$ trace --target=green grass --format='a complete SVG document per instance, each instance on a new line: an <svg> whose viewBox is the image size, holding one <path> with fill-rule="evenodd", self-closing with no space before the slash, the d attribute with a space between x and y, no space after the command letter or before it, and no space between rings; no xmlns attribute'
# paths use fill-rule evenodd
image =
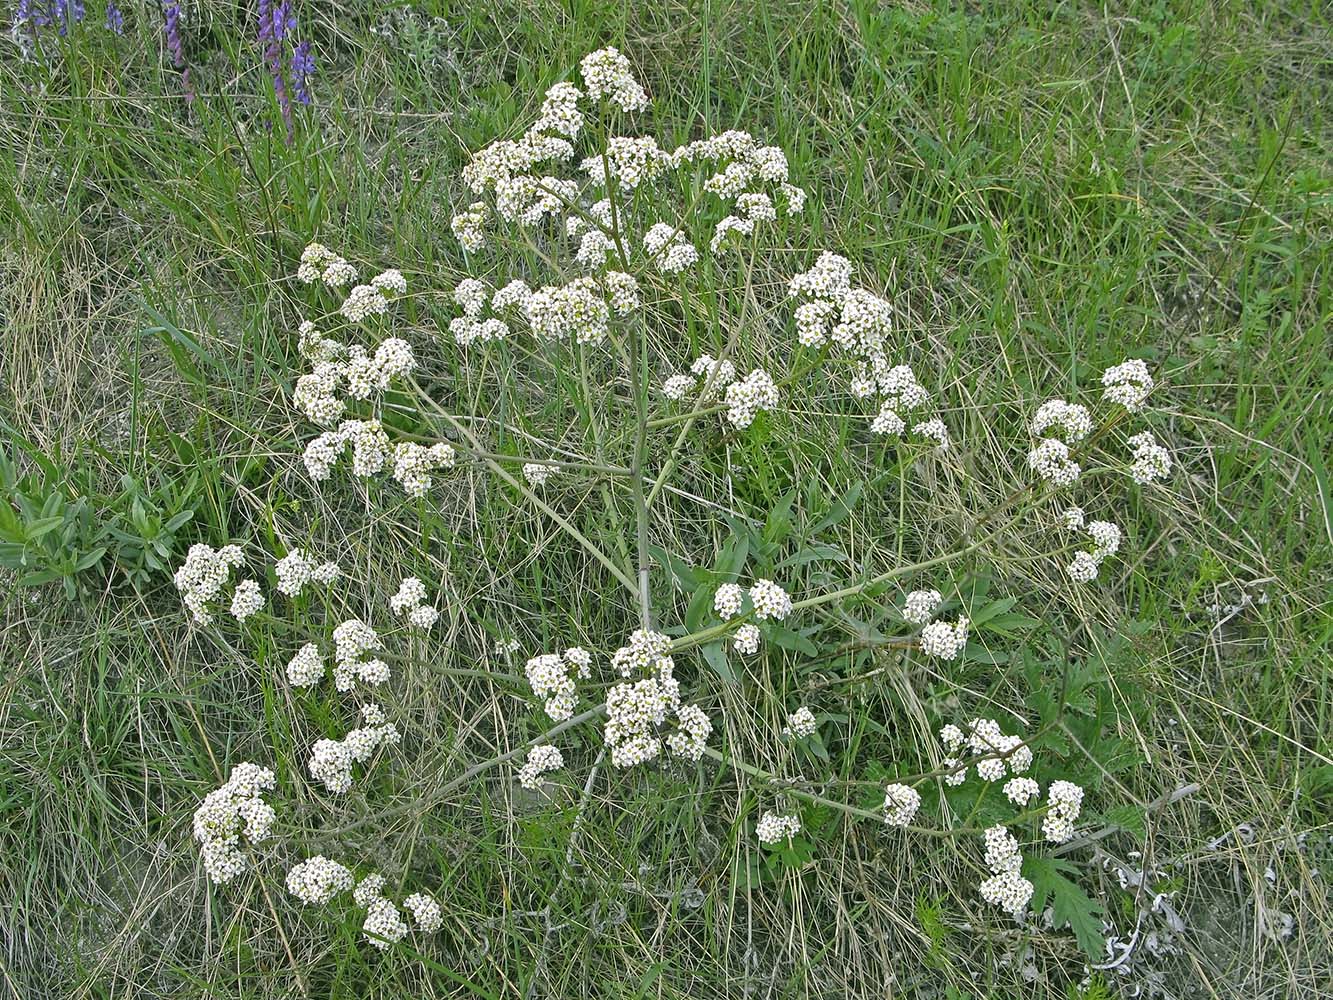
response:
<svg viewBox="0 0 1333 1000"><path fill-rule="evenodd" d="M1111 995L1158 977L1168 996L1317 997L1330 977L1333 771L1329 580L1333 565L1330 338L1333 207L1333 22L1321 3L992 4L716 3L421 5L386 38L381 4L300 5L320 61L316 107L284 147L244 14L227 3L199 11L188 38L200 103L188 111L162 49L154 6L129 7L125 39L85 24L42 64L0 61L0 291L3 446L27 495L61 524L30 546L51 578L32 588L0 576L0 989L17 997L520 996L582 997ZM793 344L783 283L823 246L851 257L864 284L890 294L901 319L901 353L932 391L961 449L948 462L910 468L862 434L860 410L817 373L745 435L698 429L654 514L651 543L689 567L713 568L720 547L754 524L749 574L824 544L846 555L785 568L781 579L797 597L949 549L969 519L1024 480L1025 421L1035 400L1092 387L1106 365L1144 356L1163 380L1152 425L1178 462L1165 491L1110 490L1098 500L1127 531L1127 549L1092 589L1073 593L1027 532L940 576L973 612L1002 597L1039 626L979 629L980 655L953 669L874 647L821 658L771 646L730 684L697 654L679 665L719 725L711 744L759 768L828 781L827 795L856 801L855 781L930 769L938 725L979 713L1029 722L1058 711L1086 749L1055 732L1040 756L1090 788L1086 823L1127 827L1063 858L1125 939L1143 907L1106 862L1151 863L1184 925L1173 955L1139 954L1130 975L1084 977L1087 959L1069 930L1017 930L976 898L978 854L810 809L799 847L784 858L758 850L752 829L773 794L733 769L712 766L588 774L601 746L592 728L569 733L561 782L535 797L496 768L421 811L411 808L476 763L542 733L546 721L521 686L446 670L520 673L526 656L575 643L608 653L638 621L633 597L523 496L480 468L452 472L421 507L392 490L311 489L298 458L309 431L286 402L300 365L294 329L316 302L287 276L315 237L371 268L399 266L411 283L398 331L416 347L436 399L451 412L485 418L494 451L526 452L523 433L578 450L586 413L598 422L608 462L629 462L628 392L613 354L589 354L591 382L521 343L467 362L442 331L465 264L447 222L468 199L457 174L468 154L537 110L544 89L605 43L625 50L654 99L649 129L665 143L735 126L782 144L811 200L801 229L756 265L740 365L782 370ZM351 708L327 688L294 693L281 671L295 644L277 627L192 631L168 576L191 543L233 540L257 554L305 543L349 572L332 608L305 606L313 621L387 617L382 604L409 572L448 595L440 625L383 697L405 739L345 801L331 802L304 777L309 744L349 728ZM359 923L297 908L280 880L296 856L323 852L437 894L446 925L421 951L380 955L360 940ZM241 759L277 768L282 835L254 876L219 890L204 879L189 829L194 806ZM739 322L737 275L722 274L649 342L654 373L718 347ZM625 493L567 474L543 496L615 559L632 562L634 510ZM891 592L799 619L830 650L890 627ZM788 757L775 732L803 701L823 715L826 756ZM652 574L657 621L685 623L691 595L659 562ZM1123 810L1197 783L1198 790L1135 821ZM1208 610L1246 593L1257 601L1221 623ZM674 433L653 438L649 470L665 462Z"/></svg>

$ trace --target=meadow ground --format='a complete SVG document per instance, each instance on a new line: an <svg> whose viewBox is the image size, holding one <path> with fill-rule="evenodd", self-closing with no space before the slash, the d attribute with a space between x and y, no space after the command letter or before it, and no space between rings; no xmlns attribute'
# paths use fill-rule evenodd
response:
<svg viewBox="0 0 1333 1000"><path fill-rule="evenodd" d="M1330 644L1333 190L1333 14L1319 0L1120 3L497 3L298 3L319 69L287 146L246 11L224 2L188 7L184 42L198 101L186 107L154 4L124 4L125 35L99 30L102 7L26 62L12 45L0 57L0 444L6 503L0 649L0 993L27 998L356 996L751 997L1318 997L1333 983L1333 695ZM470 765L540 734L544 717L507 677L557 642L612 650L637 620L633 598L520 493L478 472L449 476L430 505L346 489L312 492L298 459L309 433L286 402L300 365L293 333L309 299L289 276L312 238L409 277L405 330L453 413L507 424L496 449L568 429L592 396L519 351L478 374L442 335L464 262L448 222L470 199L457 177L468 153L504 133L589 51L610 43L627 53L651 94L655 134L675 142L734 126L781 143L810 198L804 238L758 262L751 294L777 318L785 281L822 246L845 254L895 302L902 345L933 390L962 456L923 481L861 432L857 408L819 377L801 381L749 434L701 434L654 509L654 613L667 626L687 620L694 572L739 537L802 594L908 551L929 559L974 511L1021 482L1030 402L1094 384L1103 368L1134 355L1159 373L1155 429L1176 455L1176 474L1152 502L1134 493L1117 508L1128 551L1078 594L1020 537L950 569L949 586L980 621L966 661L943 670L872 641L884 619L874 600L817 618L736 676L681 658L719 722L713 745L763 768L789 767L773 735L795 703L821 713L821 741L797 767L841 795L894 766L929 770L933 729L957 713L1062 720L1044 749L1090 789L1084 829L1108 835L1065 852L1063 912L1020 928L979 903L974 864L951 842L909 837L814 808L791 850L761 851L753 823L772 797L736 768L599 769L596 731L572 734L565 778L531 794L503 767L457 782ZM348 722L336 695L292 692L281 673L291 649L279 630L192 630L169 577L191 543L242 540L274 553L282 537L339 560L359 593L381 601L408 572L449 582L436 637L404 660L383 703L399 718L405 741L352 795L333 803L301 779L310 741ZM322 851L430 885L445 907L445 928L420 949L379 954L360 940L360 923L306 912L284 894L278 862L223 889L204 879L189 825L195 805L241 759L274 765L284 786L279 857ZM596 479L568 475L544 495L598 544L629 562L631 507ZM747 330L746 359L780 371L793 337L780 317ZM707 322L650 344L662 367L714 342ZM600 417L608 453L624 442L619 414ZM670 436L652 444L651 467L667 459ZM811 658L810 637L840 651Z"/></svg>

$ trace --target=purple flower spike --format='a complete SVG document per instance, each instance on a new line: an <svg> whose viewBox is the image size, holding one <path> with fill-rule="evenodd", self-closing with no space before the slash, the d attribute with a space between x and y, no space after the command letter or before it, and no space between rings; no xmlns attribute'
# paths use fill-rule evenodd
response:
<svg viewBox="0 0 1333 1000"><path fill-rule="evenodd" d="M182 10L180 0L169 0L164 4L165 30L168 50L171 54L173 65L180 71L182 88L187 104L192 104L195 98L188 65L186 64L183 39L180 28Z"/></svg>
<svg viewBox="0 0 1333 1000"><path fill-rule="evenodd" d="M106 8L105 22L107 28L115 34L120 35L124 35L124 16L113 0L108 0Z"/></svg>
<svg viewBox="0 0 1333 1000"><path fill-rule="evenodd" d="M297 46L292 56L290 66L292 78L293 91L298 101L303 105L309 106L313 102L309 87L310 78L315 74L315 64L310 41L302 41Z"/></svg>

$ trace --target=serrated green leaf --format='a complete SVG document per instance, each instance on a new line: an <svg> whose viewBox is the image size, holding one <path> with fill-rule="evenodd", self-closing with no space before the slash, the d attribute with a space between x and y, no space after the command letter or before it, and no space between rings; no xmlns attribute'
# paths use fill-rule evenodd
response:
<svg viewBox="0 0 1333 1000"><path fill-rule="evenodd" d="M1051 905L1053 924L1057 930L1069 926L1088 958L1097 959L1105 954L1105 941L1101 919L1104 909L1101 903L1090 898L1079 885L1065 875L1078 873L1072 864L1058 859L1030 855L1023 863L1023 873L1034 885L1033 912L1041 912L1049 899Z"/></svg>
<svg viewBox="0 0 1333 1000"><path fill-rule="evenodd" d="M1124 830L1139 837L1145 836L1146 832L1145 814L1143 810L1137 806L1130 804L1126 804L1112 808L1104 813L1104 818L1108 824L1120 827Z"/></svg>

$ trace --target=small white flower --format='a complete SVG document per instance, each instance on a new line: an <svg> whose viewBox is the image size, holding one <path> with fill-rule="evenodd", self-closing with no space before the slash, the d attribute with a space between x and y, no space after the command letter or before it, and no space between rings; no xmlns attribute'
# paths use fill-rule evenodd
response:
<svg viewBox="0 0 1333 1000"><path fill-rule="evenodd" d="M1145 431L1130 437L1128 443L1133 452L1130 473L1135 482L1144 485L1167 478L1171 472L1172 462L1170 452L1159 444L1151 433Z"/></svg>
<svg viewBox="0 0 1333 1000"><path fill-rule="evenodd" d="M534 487L543 487L550 477L558 471L558 467L542 463L525 463L522 468L522 474L529 484Z"/></svg>
<svg viewBox="0 0 1333 1000"><path fill-rule="evenodd" d="M1137 412L1143 409L1147 397L1154 387L1154 381L1144 361L1137 359L1133 359L1107 369L1103 374L1102 381L1105 391L1105 397L1109 402L1120 405L1130 412Z"/></svg>
<svg viewBox="0 0 1333 1000"><path fill-rule="evenodd" d="M801 825L799 816L793 815L784 816L771 811L766 811L759 820L756 829L756 835L761 843L771 845L792 837L799 833Z"/></svg>
<svg viewBox="0 0 1333 1000"><path fill-rule="evenodd" d="M752 655L758 652L761 639L761 633L758 627L752 624L745 624L738 628L733 638L733 647L743 655Z"/></svg>
<svg viewBox="0 0 1333 1000"><path fill-rule="evenodd" d="M352 889L354 882L352 874L346 867L321 855L316 855L296 865L286 873L286 886L289 893L306 905L327 904L338 894Z"/></svg>
<svg viewBox="0 0 1333 1000"><path fill-rule="evenodd" d="M662 389L663 395L674 401L681 401L696 388L696 382L693 376L678 374L670 377L664 382Z"/></svg>
<svg viewBox="0 0 1333 1000"><path fill-rule="evenodd" d="M728 620L740 614L744 598L744 591L742 587L734 583L725 583L719 586L715 594L714 605L715 612L724 620Z"/></svg>
<svg viewBox="0 0 1333 1000"><path fill-rule="evenodd" d="M558 770L564 766L563 755L558 748L548 745L539 745L530 749L525 763L518 772L519 781L523 788L531 790L538 790L543 782L543 775L551 771Z"/></svg>
<svg viewBox="0 0 1333 1000"><path fill-rule="evenodd" d="M913 624L924 624L930 621L942 603L944 598L938 590L917 590L908 594L904 605L903 616L906 621Z"/></svg>
<svg viewBox="0 0 1333 1000"><path fill-rule="evenodd" d="M1067 574L1073 582L1081 584L1089 583L1097 577L1099 565L1099 561L1092 553L1081 551L1076 553L1066 569Z"/></svg>
<svg viewBox="0 0 1333 1000"><path fill-rule="evenodd" d="M772 581L760 578L751 587L749 593L754 609L755 617L760 620L772 619L785 620L791 612L793 607L792 602L786 591Z"/></svg>
<svg viewBox="0 0 1333 1000"><path fill-rule="evenodd" d="M264 604L264 599L257 581L253 579L245 579L238 583L234 592L230 610L232 615L239 621L244 621L263 608Z"/></svg>
<svg viewBox="0 0 1333 1000"><path fill-rule="evenodd" d="M787 724L783 729L783 734L789 738L804 739L815 734L817 727L815 715L807 706L800 706L796 711L788 715Z"/></svg>
<svg viewBox="0 0 1333 1000"><path fill-rule="evenodd" d="M920 649L928 656L949 660L956 660L966 645L970 620L966 617L960 617L957 623L951 624L941 621L932 622L924 627L920 635Z"/></svg>
<svg viewBox="0 0 1333 1000"><path fill-rule="evenodd" d="M1014 777L1005 783L1003 790L1007 798L1017 806L1025 806L1040 794L1040 786L1035 780L1027 777Z"/></svg>
<svg viewBox="0 0 1333 1000"><path fill-rule="evenodd" d="M404 899L403 906L411 913L419 931L426 933L433 933L439 930L442 925L442 917L440 905L433 899L421 893L413 893Z"/></svg>
<svg viewBox="0 0 1333 1000"><path fill-rule="evenodd" d="M883 806L886 824L896 826L907 826L915 816L921 804L921 796L915 789L903 784L896 783L888 785Z"/></svg>

